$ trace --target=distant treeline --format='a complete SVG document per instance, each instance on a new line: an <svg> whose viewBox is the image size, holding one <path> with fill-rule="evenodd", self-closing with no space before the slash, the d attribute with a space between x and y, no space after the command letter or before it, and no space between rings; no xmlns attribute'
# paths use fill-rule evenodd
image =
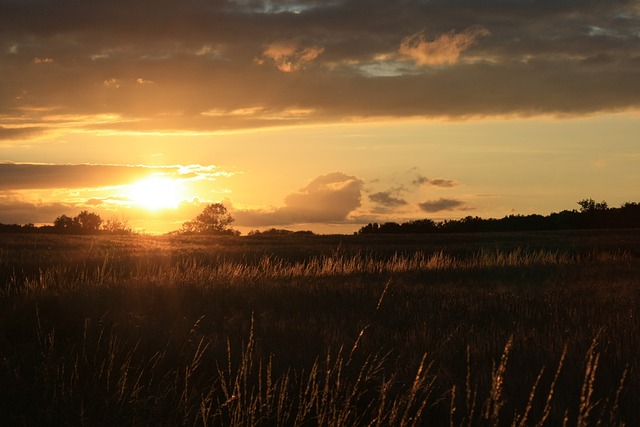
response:
<svg viewBox="0 0 640 427"><path fill-rule="evenodd" d="M580 210L563 211L545 216L537 214L525 215L510 215L500 219L486 219L470 216L457 220L436 221L429 219L414 220L402 223L393 222L371 223L360 228L355 234L402 234L492 232L560 230L573 229L640 228L640 203L628 202L617 208L609 208L606 202L596 202L592 199L586 199L579 202ZM0 233L40 233L63 234L132 234L133 232L125 220L111 219L104 221L95 213L84 211L72 218L64 215L57 217L52 225L35 226L34 224L0 224ZM249 232L249 236L303 235L313 235L312 231L302 231L296 232L278 229L272 229L264 231L253 230Z"/></svg>
<svg viewBox="0 0 640 427"><path fill-rule="evenodd" d="M112 234L117 235L132 234L133 230L128 225L126 220L116 219L115 218L104 221L98 214L86 211L82 211L73 218L66 215L61 215L54 220L53 225L36 226L31 223L23 225L15 224L4 224L0 223L0 233L39 233L62 234L72 234L76 235L85 234Z"/></svg>
<svg viewBox="0 0 640 427"><path fill-rule="evenodd" d="M416 220L403 223L389 222L380 224L371 223L358 230L355 234L388 234L445 233L492 232L531 231L577 229L632 228L640 228L640 203L628 202L617 208L609 208L606 202L596 202L592 199L586 199L579 202L580 210L563 211L545 216L537 214L525 215L510 215L500 219L484 219L470 216L457 220L434 221L429 219Z"/></svg>

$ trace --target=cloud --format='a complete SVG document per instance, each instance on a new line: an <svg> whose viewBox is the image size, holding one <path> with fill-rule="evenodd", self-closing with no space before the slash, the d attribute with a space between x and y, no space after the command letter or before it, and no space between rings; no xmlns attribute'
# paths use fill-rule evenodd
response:
<svg viewBox="0 0 640 427"><path fill-rule="evenodd" d="M150 80L147 80L143 78L137 78L136 81L137 84L142 85L148 85L156 83Z"/></svg>
<svg viewBox="0 0 640 427"><path fill-rule="evenodd" d="M573 0L538 2L409 0L402 3L370 0L365 8L358 1L226 1L149 1L71 2L0 1L0 139L9 140L36 135L13 130L19 128L56 132L208 132L284 125L279 112L306 111L285 124L310 124L374 118L411 117L458 119L493 116L578 115L640 108L640 68L638 62L640 15L635 2L624 0L577 2ZM109 114L112 120L99 122L66 120L62 117L96 117ZM250 114L207 115L203 112L254 111ZM45 118L54 107L62 120L53 122Z"/></svg>
<svg viewBox="0 0 640 427"><path fill-rule="evenodd" d="M418 186L425 184L429 182L429 179L426 177L419 175L412 181L412 183L413 185Z"/></svg>
<svg viewBox="0 0 640 427"><path fill-rule="evenodd" d="M99 206L103 204L104 204L104 200L95 198L91 198L91 199L86 200L85 204L92 206Z"/></svg>
<svg viewBox="0 0 640 427"><path fill-rule="evenodd" d="M122 83L123 82L118 79L114 78L112 78L105 80L103 83L104 86L112 88L118 89L121 87Z"/></svg>
<svg viewBox="0 0 640 427"><path fill-rule="evenodd" d="M37 224L52 223L55 218L61 214L74 215L79 211L73 206L69 204L56 202L44 203L35 203L22 200L19 196L15 195L0 194L0 223L7 224L18 224L33 223Z"/></svg>
<svg viewBox="0 0 640 427"><path fill-rule="evenodd" d="M426 212L432 213L449 210L469 210L469 207L462 201L454 199L441 198L436 200L428 200L424 202L418 204L420 209Z"/></svg>
<svg viewBox="0 0 640 427"><path fill-rule="evenodd" d="M403 206L409 204L406 200L396 197L392 196L390 192L377 192L368 196L371 201L387 208L393 208Z"/></svg>
<svg viewBox="0 0 640 427"><path fill-rule="evenodd" d="M434 178L436 179L430 179L429 182L430 185L438 187L453 187L459 184L457 182L452 180L446 179Z"/></svg>
<svg viewBox="0 0 640 427"><path fill-rule="evenodd" d="M212 165L208 166L197 165L155 166L80 164L46 164L24 163L0 163L0 191L11 191L31 189L66 189L100 187L123 185L157 174L185 179L214 179L228 174Z"/></svg>
<svg viewBox="0 0 640 427"><path fill-rule="evenodd" d="M411 183L416 186L427 185L438 187L445 187L447 188L455 186L459 184L456 181L448 179L436 178L430 179L424 176L418 175Z"/></svg>
<svg viewBox="0 0 640 427"><path fill-rule="evenodd" d="M462 52L475 44L478 38L490 35L490 31L481 26L474 26L466 29L460 33L451 32L438 36L432 41L427 41L425 29L403 39L400 46L400 53L409 56L419 65L449 65L457 62Z"/></svg>
<svg viewBox="0 0 640 427"><path fill-rule="evenodd" d="M149 169L144 167L126 166L98 165L78 164L74 165L42 164L0 163L0 190L46 189L55 188L76 188L95 187L126 184L153 173L154 169Z"/></svg>
<svg viewBox="0 0 640 427"><path fill-rule="evenodd" d="M350 213L361 206L361 193L364 182L355 176L347 175L341 172L335 172L320 176L311 181L307 186L285 197L283 206L272 211L244 210L238 210L234 212L237 225L244 226L265 226L288 225L302 223L337 223L346 221Z"/></svg>
<svg viewBox="0 0 640 427"><path fill-rule="evenodd" d="M27 139L36 135L38 135L46 131L46 127L38 126L18 127L12 128L8 128L0 126L0 140L5 139Z"/></svg>
<svg viewBox="0 0 640 427"><path fill-rule="evenodd" d="M315 46L307 47L301 47L295 42L288 41L284 42L275 42L269 45L263 53L261 58L256 59L256 63L261 64L268 58L273 62L280 71L287 72L291 72L299 70L307 63L312 61L324 52L324 48Z"/></svg>
<svg viewBox="0 0 640 427"><path fill-rule="evenodd" d="M38 64L52 64L54 63L54 59L50 58L41 58L37 57L33 59L33 63Z"/></svg>

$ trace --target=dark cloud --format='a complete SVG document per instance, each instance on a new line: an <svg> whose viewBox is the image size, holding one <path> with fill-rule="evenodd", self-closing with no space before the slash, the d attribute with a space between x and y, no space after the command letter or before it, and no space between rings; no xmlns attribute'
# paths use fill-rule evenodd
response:
<svg viewBox="0 0 640 427"><path fill-rule="evenodd" d="M457 185L457 182L447 179L436 178L434 179L430 179L428 183L433 186L442 187L453 187Z"/></svg>
<svg viewBox="0 0 640 427"><path fill-rule="evenodd" d="M426 177L419 175L412 181L412 183L413 185L418 186L425 184L430 181L429 180L427 177Z"/></svg>
<svg viewBox="0 0 640 427"><path fill-rule="evenodd" d="M573 114L636 109L640 104L640 30L640 12L636 1L567 0L527 2L496 0L428 1L411 0L398 3L384 0L304 1L181 1L157 0L97 2L0 0L0 139L15 139L48 129L60 131L84 128L137 131L178 129L213 130L333 121L354 117L460 117L503 115ZM96 120L99 114L110 115L108 120Z"/></svg>
<svg viewBox="0 0 640 427"><path fill-rule="evenodd" d="M118 165L72 164L44 164L22 163L0 163L0 191L34 189L74 188L104 187L128 184L155 174L181 178L208 177L214 177L225 173L216 170L215 166L204 166L198 165L154 167L142 166Z"/></svg>
<svg viewBox="0 0 640 427"><path fill-rule="evenodd" d="M55 218L63 214L71 216L76 215L78 211L77 207L62 203L40 203L38 204L24 201L17 197L9 195L0 195L0 223L7 224L24 224L29 222L39 224L52 223Z"/></svg>
<svg viewBox="0 0 640 427"><path fill-rule="evenodd" d="M436 178L430 179L424 176L418 175L417 178L412 181L412 184L416 186L429 185L439 187L453 187L458 184L456 181L448 179Z"/></svg>
<svg viewBox="0 0 640 427"><path fill-rule="evenodd" d="M329 174L317 177L310 184L296 192L287 196L284 201L284 206L269 212L262 211L240 210L234 212L237 224L241 226L256 226L287 225L299 223L332 222L345 222L351 212L361 206L361 193L364 182L356 177L339 172Z"/></svg>
<svg viewBox="0 0 640 427"><path fill-rule="evenodd" d="M469 210L469 208L465 202L459 200L453 199L442 198L435 200L429 200L418 204L420 209L426 212L433 213L448 210Z"/></svg>
<svg viewBox="0 0 640 427"><path fill-rule="evenodd" d="M0 140L5 139L26 139L36 135L40 134L46 131L46 128L42 127L28 127L12 128L8 128L0 126Z"/></svg>
<svg viewBox="0 0 640 427"><path fill-rule="evenodd" d="M160 168L150 168L138 166L103 165L75 164L77 165L42 164L0 163L0 191L5 190L62 188L74 188L97 187L127 184L155 173L164 170Z"/></svg>
<svg viewBox="0 0 640 427"><path fill-rule="evenodd" d="M371 201L378 204L388 208L393 208L403 206L409 203L405 200L394 196L393 197L392 192L377 192L368 196Z"/></svg>

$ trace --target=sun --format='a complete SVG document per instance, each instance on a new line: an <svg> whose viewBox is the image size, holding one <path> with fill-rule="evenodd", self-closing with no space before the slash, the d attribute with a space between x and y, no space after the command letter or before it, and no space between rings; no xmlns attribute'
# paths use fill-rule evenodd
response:
<svg viewBox="0 0 640 427"><path fill-rule="evenodd" d="M184 189L180 182L173 179L161 176L152 176L136 182L128 186L126 196L136 205L150 210L173 209L177 208L181 201L184 199L183 194Z"/></svg>

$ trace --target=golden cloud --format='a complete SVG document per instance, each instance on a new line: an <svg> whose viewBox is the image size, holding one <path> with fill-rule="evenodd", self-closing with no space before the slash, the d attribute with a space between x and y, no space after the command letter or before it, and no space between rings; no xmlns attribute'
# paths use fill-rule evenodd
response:
<svg viewBox="0 0 640 427"><path fill-rule="evenodd" d="M300 47L297 42L289 41L283 42L275 42L269 45L264 51L261 58L256 58L256 63L260 64L264 63L265 58L272 60L278 69L284 72L291 72L299 70L307 63L312 61L324 52L324 48L316 46L306 47Z"/></svg>
<svg viewBox="0 0 640 427"><path fill-rule="evenodd" d="M490 35L490 31L481 26L472 26L459 33L451 32L438 36L432 41L427 41L425 29L420 31L403 39L400 46L400 53L409 56L419 65L450 65L457 62L462 52L475 44L478 38Z"/></svg>

